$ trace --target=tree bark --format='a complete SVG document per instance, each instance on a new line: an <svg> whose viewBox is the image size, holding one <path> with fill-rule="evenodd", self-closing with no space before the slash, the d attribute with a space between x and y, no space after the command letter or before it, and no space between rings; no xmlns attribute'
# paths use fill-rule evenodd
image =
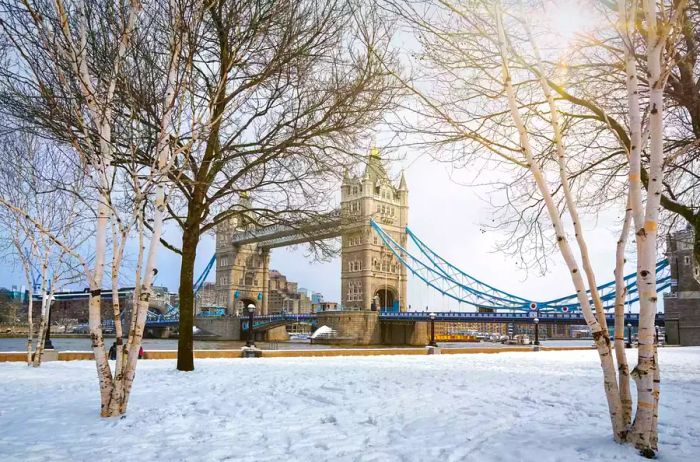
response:
<svg viewBox="0 0 700 462"><path fill-rule="evenodd" d="M194 292L193 288L194 278L194 268L200 231L199 224L192 220L188 219L183 230L182 252L179 293L179 326L177 370L184 371L194 371L193 350Z"/></svg>
<svg viewBox="0 0 700 462"><path fill-rule="evenodd" d="M601 326L591 308L586 290L585 284L577 263L567 239L559 213L543 173L532 152L528 133L520 112L512 81L508 59L507 41L503 24L500 2L496 1L495 6L495 18L498 31L498 37L503 70L504 88L507 95L511 117L518 131L521 150L545 203L547 211L554 228L558 247L567 265L574 286L576 290L581 309L587 324L591 330L600 359L604 377L604 388L607 400L615 441L623 441L626 429L622 423L622 412L613 359L611 353L609 336L605 335Z"/></svg>
<svg viewBox="0 0 700 462"><path fill-rule="evenodd" d="M622 421L627 428L631 423L632 407L632 401L630 385L630 378L629 367L625 351L624 339L624 331L625 327L624 314L625 297L627 293L626 285L624 279L625 250L630 230L632 219L631 199L628 197L628 203L620 237L617 244L616 253L615 280L615 286L616 292L615 300L614 343L614 347L618 370L618 383L622 408Z"/></svg>

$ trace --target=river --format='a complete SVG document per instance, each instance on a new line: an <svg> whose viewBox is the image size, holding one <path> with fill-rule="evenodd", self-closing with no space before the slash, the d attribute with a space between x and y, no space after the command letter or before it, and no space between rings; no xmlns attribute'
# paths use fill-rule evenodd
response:
<svg viewBox="0 0 700 462"><path fill-rule="evenodd" d="M282 350L348 348L347 346L339 346L312 344L307 341L286 341L284 342L256 342L257 347L264 350L278 349ZM91 351L90 338L52 338L51 340L55 348L61 351ZM246 344L240 341L194 340L194 348L198 350L227 349L239 349ZM177 339L143 339L143 350L177 350ZM19 338L0 338L0 351L4 352L11 351L26 351L26 337ZM505 346L498 343L484 342L476 343L451 342L447 343L439 343L442 348L467 348L472 347L481 348L488 347L499 348ZM548 340L541 342L542 346L560 347L565 346L592 346L592 340ZM107 337L104 342L107 347L111 346L114 338ZM373 347L386 347L386 345L377 345ZM363 346L358 348L370 348L373 346Z"/></svg>

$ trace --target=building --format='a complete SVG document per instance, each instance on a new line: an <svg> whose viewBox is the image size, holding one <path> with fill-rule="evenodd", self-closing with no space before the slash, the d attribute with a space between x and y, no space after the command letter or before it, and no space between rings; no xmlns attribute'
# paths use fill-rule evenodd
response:
<svg viewBox="0 0 700 462"><path fill-rule="evenodd" d="M312 304L308 296L308 291L305 289L298 289L298 284L295 282L288 281L286 277L277 270L271 270L269 274L270 283L269 284L269 313L272 314L284 312L297 314L310 313Z"/></svg>
<svg viewBox="0 0 700 462"><path fill-rule="evenodd" d="M314 304L319 304L323 303L324 299L322 294L317 292L313 292L311 296L311 303Z"/></svg>
<svg viewBox="0 0 700 462"><path fill-rule="evenodd" d="M384 167L377 148L372 147L362 177L352 177L346 172L343 180L341 194L341 208L343 215L354 218L342 232L341 304L348 309L368 310L373 308L405 311L407 274L406 269L380 241L379 237L370 224L370 219L375 220L397 242L405 248L407 239L405 228L408 222L408 190L405 179L402 173L398 186L394 186L388 176Z"/></svg>
<svg viewBox="0 0 700 462"><path fill-rule="evenodd" d="M338 303L334 302L322 302L318 304L312 304L312 312L334 311L338 310Z"/></svg>
<svg viewBox="0 0 700 462"><path fill-rule="evenodd" d="M667 255L671 272L671 291L664 295L664 308L666 340L668 344L675 344L687 346L694 345L700 345L700 284L695 276L700 269L695 267L693 252L694 234L692 228L670 234L667 238Z"/></svg>
<svg viewBox="0 0 700 462"><path fill-rule="evenodd" d="M195 312L199 313L203 307L210 307L217 306L217 296L216 283L212 282L205 282L195 297Z"/></svg>

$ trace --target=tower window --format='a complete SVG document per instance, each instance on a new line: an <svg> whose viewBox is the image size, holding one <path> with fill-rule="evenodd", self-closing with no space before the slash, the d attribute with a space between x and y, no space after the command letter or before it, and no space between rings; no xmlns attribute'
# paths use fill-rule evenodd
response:
<svg viewBox="0 0 700 462"><path fill-rule="evenodd" d="M689 256L685 255L687 256L684 256L684 264L686 265L690 265L691 261Z"/></svg>

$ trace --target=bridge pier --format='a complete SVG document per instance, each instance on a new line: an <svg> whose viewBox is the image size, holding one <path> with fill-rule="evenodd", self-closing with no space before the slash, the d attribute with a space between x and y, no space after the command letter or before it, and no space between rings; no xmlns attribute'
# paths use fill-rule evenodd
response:
<svg viewBox="0 0 700 462"><path fill-rule="evenodd" d="M286 326L282 325L262 332L255 332L256 341L271 342L275 342L286 341L290 339L287 333Z"/></svg>
<svg viewBox="0 0 700 462"><path fill-rule="evenodd" d="M318 313L317 323L318 327L327 326L337 332L337 336L333 338L315 339L314 343L349 345L377 345L381 343L381 335L379 319L379 314L375 311L338 311L334 312L322 312Z"/></svg>
<svg viewBox="0 0 700 462"><path fill-rule="evenodd" d="M217 336L217 340L241 340L241 318L236 316L230 316L232 317L210 318L196 318L194 323L196 327L210 334Z"/></svg>
<svg viewBox="0 0 700 462"><path fill-rule="evenodd" d="M428 322L384 322L380 323L381 329L381 343L385 345L400 345L423 346L428 345L430 337Z"/></svg>

